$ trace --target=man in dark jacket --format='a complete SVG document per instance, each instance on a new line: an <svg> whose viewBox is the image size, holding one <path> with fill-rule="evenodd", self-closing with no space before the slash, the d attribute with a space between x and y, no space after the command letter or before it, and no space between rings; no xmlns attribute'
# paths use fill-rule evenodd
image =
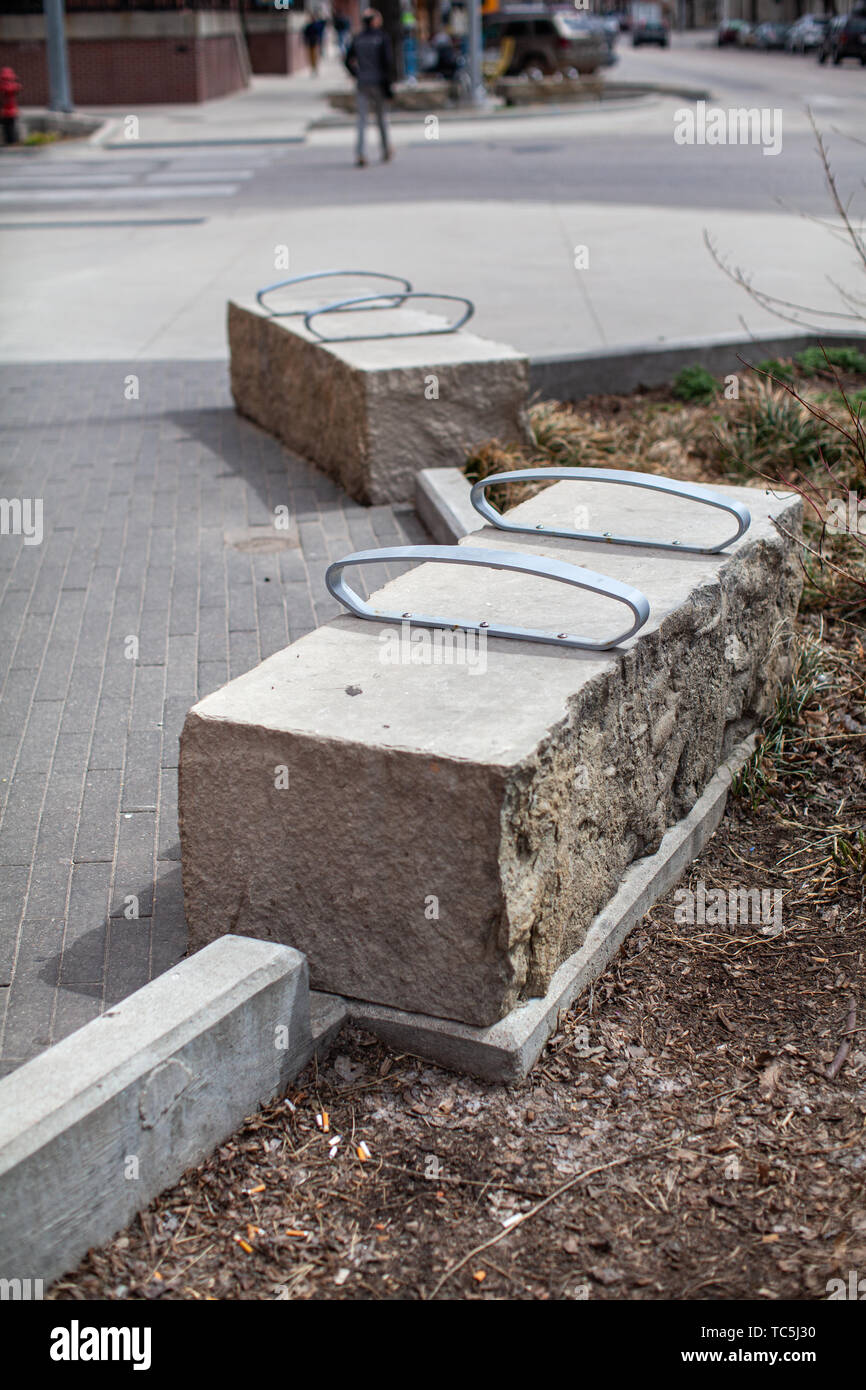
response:
<svg viewBox="0 0 866 1390"><path fill-rule="evenodd" d="M382 15L374 9L366 9L362 15L362 30L353 37L345 60L346 66L357 82L357 136L356 163L362 167L367 163L364 149L367 114L371 106L377 119L381 138L383 160L390 160L392 156L388 133L385 101L391 97L391 84L393 76L393 53L389 37L382 27Z"/></svg>

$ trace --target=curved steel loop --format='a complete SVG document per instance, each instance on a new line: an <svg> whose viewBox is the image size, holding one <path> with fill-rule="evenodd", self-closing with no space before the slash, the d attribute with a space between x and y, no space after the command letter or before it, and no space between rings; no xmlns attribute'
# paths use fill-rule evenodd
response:
<svg viewBox="0 0 866 1390"><path fill-rule="evenodd" d="M740 538L751 525L751 514L745 506L699 485L643 473L624 470L581 468L539 468L492 474L477 482L470 493L473 506L485 520L502 530L564 538L710 554L717 553ZM509 521L492 507L485 494L487 489L500 483L563 480L605 482L648 489L692 500L729 513L738 523L734 534L713 545L691 545L679 540L657 540L604 533L559 529L541 523L531 526Z"/></svg>
<svg viewBox="0 0 866 1390"><path fill-rule="evenodd" d="M458 546L423 545L392 547L353 553L329 565L325 578L328 591L356 617L381 622L410 622L416 626L453 629L482 633L489 636L601 651L612 648L632 637L646 622L650 612L648 599L642 592L628 585L586 569L556 560L506 551ZM627 629L605 640L595 641L565 633L554 634L546 631L454 617L411 612L400 613L375 610L345 583L343 572L348 566L397 561L446 562L522 573L538 578L546 578L594 592L622 603L631 611L632 623Z"/></svg>
<svg viewBox="0 0 866 1390"><path fill-rule="evenodd" d="M323 270L294 276L260 289L256 294L256 300L260 307L272 317L285 317L300 316L308 312L302 308L280 311L269 309L263 297L279 289L314 280L335 277L361 277L392 281L399 284L404 292L412 293L412 283L404 277L381 272L362 270ZM394 307L389 304L381 304L381 308ZM402 296L395 294L393 298L399 300ZM383 294L383 299L392 297Z"/></svg>
<svg viewBox="0 0 866 1390"><path fill-rule="evenodd" d="M304 326L323 343L339 343L343 342L452 334L465 325L475 312L474 303L466 297L432 292L412 291L398 296L375 295L335 302L309 311L304 316ZM311 320L320 315L338 312L347 312L365 308L374 309L378 307L401 307L409 299L430 299L438 301L446 300L463 304L465 308L463 315L454 323L443 328L435 328L386 333L352 334L335 337L326 336L313 326ZM392 303L383 305L375 303L388 298L400 301L396 305Z"/></svg>

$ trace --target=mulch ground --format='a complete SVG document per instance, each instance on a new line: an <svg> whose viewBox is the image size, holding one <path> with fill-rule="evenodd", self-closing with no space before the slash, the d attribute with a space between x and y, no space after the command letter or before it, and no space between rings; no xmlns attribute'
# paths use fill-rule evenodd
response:
<svg viewBox="0 0 866 1390"><path fill-rule="evenodd" d="M683 885L784 891L780 931L774 923L683 924L674 891L642 920L611 967L567 1015L527 1081L511 1087L483 1084L387 1050L363 1033L343 1033L326 1061L302 1074L288 1095L253 1117L202 1166L189 1172L107 1246L91 1253L48 1295L56 1299L442 1299L811 1300L827 1297L827 1280L866 1268L866 1005L864 1001L864 828L866 821L864 651L850 629L829 636L812 627L824 650L818 690L768 758L750 776Z"/></svg>

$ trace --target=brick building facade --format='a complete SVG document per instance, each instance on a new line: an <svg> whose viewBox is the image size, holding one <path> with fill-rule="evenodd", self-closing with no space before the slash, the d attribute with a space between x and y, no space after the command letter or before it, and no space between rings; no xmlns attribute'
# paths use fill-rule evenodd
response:
<svg viewBox="0 0 866 1390"><path fill-rule="evenodd" d="M246 86L251 72L288 73L308 64L300 32L308 19L303 0L293 0L294 8L277 8L273 0L261 5L257 0L143 0L66 0L66 30L72 95L77 106L199 102L228 94ZM0 64L10 64L20 76L28 105L45 105L49 99L42 0L6 0L0 19ZM346 9L355 20L359 0L348 0Z"/></svg>

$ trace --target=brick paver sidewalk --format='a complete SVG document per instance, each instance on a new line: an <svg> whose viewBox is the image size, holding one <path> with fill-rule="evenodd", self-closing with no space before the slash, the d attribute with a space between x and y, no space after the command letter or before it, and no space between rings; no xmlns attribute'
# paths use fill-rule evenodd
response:
<svg viewBox="0 0 866 1390"><path fill-rule="evenodd" d="M0 1075L70 1032L177 961L186 949L176 817L178 738L186 711L193 702L338 612L322 583L325 564L348 550L429 539L410 511L361 507L232 409L224 363L176 363L43 365L0 369L4 437L0 499L42 499L44 537L40 545L9 532L15 514L4 508L0 548ZM275 508L289 506L290 530L274 529Z"/></svg>

